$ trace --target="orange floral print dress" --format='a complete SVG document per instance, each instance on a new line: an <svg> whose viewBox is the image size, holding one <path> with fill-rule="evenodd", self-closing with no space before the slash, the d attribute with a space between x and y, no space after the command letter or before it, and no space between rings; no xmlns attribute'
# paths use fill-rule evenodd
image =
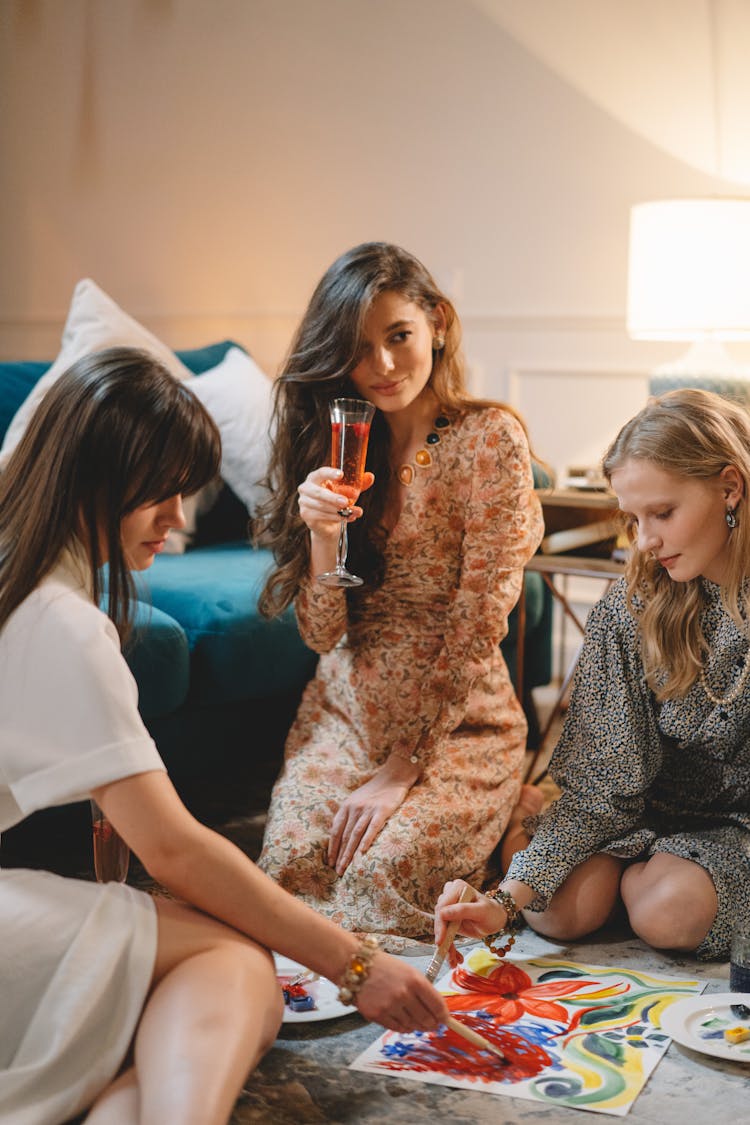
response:
<svg viewBox="0 0 750 1125"><path fill-rule="evenodd" d="M539 500L533 492L529 450L521 425L507 411L492 406L463 415L444 433L428 470L419 471L386 547L386 581L377 589L362 588L354 598L311 581L302 588L295 606L305 643L322 654L315 678L309 683L287 741L284 767L272 794L260 866L289 891L349 929L426 940L432 932L433 906L446 880L461 877L480 886L489 856L501 837L519 792L527 726L498 645L507 632L507 616L519 597L524 566L540 542L543 527ZM372 777L393 749L418 756L423 773L363 857L358 851L341 878L324 862L331 822L342 800Z"/></svg>

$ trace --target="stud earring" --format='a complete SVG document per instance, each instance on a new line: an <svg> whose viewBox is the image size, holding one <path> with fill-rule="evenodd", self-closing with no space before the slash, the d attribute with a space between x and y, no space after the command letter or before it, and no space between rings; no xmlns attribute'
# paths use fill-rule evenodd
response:
<svg viewBox="0 0 750 1125"><path fill-rule="evenodd" d="M730 530L736 528L737 524L736 508L727 507L725 515L726 524Z"/></svg>
<svg viewBox="0 0 750 1125"><path fill-rule="evenodd" d="M432 343L432 347L434 351L438 351L442 349L445 345L445 341L444 337L440 336L435 336Z"/></svg>

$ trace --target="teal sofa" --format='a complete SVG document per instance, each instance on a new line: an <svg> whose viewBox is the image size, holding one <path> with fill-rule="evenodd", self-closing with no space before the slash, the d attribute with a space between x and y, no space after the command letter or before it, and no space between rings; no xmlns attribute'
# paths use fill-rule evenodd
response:
<svg viewBox="0 0 750 1125"><path fill-rule="evenodd" d="M248 512L225 484L215 505L198 523L193 543L183 554L158 556L149 570L137 576L136 636L125 653L138 685L140 710L181 796L200 818L216 824L236 813L263 808L281 760L284 741L305 684L313 674L317 658L301 641L291 608L277 620L267 621L258 614L257 599L272 561L268 551L248 545ZM46 813L43 833L34 817L2 838L3 860L33 862L32 843L43 840L44 866L49 866L50 849L60 862L78 844L87 854L91 837L86 806ZM551 679L551 600L539 574L526 575L525 702L533 745L536 727L530 688ZM20 404L50 364L44 362L0 363L0 441ZM201 349L176 353L197 376L218 364L234 342L226 341ZM513 676L517 643L517 620L514 612L502 647Z"/></svg>

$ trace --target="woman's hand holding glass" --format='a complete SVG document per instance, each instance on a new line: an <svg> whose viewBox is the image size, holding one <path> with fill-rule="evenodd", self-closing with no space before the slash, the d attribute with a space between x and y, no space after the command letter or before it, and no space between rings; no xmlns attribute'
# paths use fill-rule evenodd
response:
<svg viewBox="0 0 750 1125"><path fill-rule="evenodd" d="M336 483L343 475L342 471L329 466L313 470L298 488L298 503L300 516L310 531L313 551L312 572L316 574L332 568L335 563L342 519L340 512L350 507L350 499L345 495L336 491ZM363 510L355 504L346 520L350 523L362 517ZM375 478L371 472L364 473L362 492L371 487Z"/></svg>
<svg viewBox="0 0 750 1125"><path fill-rule="evenodd" d="M336 398L329 403L329 410L331 430L331 465L339 470L336 481L336 493L343 496L346 501L337 511L340 518L335 564L332 568L316 575L317 581L331 587L355 587L363 584L363 579L347 570L346 566L348 551L348 527L352 509L364 487L365 467L371 422L375 412L374 404L364 399Z"/></svg>

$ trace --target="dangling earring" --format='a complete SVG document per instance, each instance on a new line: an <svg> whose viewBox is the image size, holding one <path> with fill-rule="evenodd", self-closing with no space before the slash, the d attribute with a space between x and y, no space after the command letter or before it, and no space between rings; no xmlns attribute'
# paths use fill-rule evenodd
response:
<svg viewBox="0 0 750 1125"><path fill-rule="evenodd" d="M434 351L438 351L442 349L445 345L445 341L444 337L440 336L434 336L432 344L432 348Z"/></svg>
<svg viewBox="0 0 750 1125"><path fill-rule="evenodd" d="M727 507L725 515L726 524L730 530L736 528L737 524L736 508Z"/></svg>

